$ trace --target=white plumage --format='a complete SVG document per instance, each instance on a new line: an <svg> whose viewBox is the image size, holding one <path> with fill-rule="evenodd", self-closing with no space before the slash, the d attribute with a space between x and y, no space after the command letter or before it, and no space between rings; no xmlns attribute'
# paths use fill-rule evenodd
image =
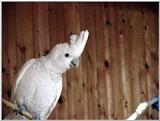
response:
<svg viewBox="0 0 160 121"><path fill-rule="evenodd" d="M87 31L82 31L79 36L75 35L71 35L70 40L70 44L66 43L59 44L54 47L50 52L48 55L40 57L41 58L36 59L32 59L28 61L23 65L18 74L15 83L13 90L12 99L15 105L20 106L24 106L28 112L38 115L40 119L47 119L50 114L55 107L59 98L61 94L62 88L62 74L69 69L74 67L78 67L79 63L78 59L81 55L83 51L89 35L88 31L86 30ZM13 113L11 113L5 118L10 119L26 119L25 117L19 114Z"/></svg>

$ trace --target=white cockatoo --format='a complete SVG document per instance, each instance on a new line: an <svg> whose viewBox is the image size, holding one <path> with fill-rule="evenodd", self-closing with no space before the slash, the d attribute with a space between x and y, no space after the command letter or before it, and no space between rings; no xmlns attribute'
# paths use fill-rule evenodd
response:
<svg viewBox="0 0 160 121"><path fill-rule="evenodd" d="M12 99L13 103L18 106L19 111L25 110L29 112L33 115L33 119L41 119L39 120L47 119L52 111L54 109L61 94L62 88L62 74L69 69L72 68L78 67L79 63L79 58L81 55L88 39L89 33L87 29L86 31L82 31L79 36L75 35L71 35L70 38L70 43L62 43L57 45L52 49L48 55L35 59L31 59L29 60L23 65L18 73L13 90ZM28 119L18 113L14 112L9 114L6 118L7 119Z"/></svg>

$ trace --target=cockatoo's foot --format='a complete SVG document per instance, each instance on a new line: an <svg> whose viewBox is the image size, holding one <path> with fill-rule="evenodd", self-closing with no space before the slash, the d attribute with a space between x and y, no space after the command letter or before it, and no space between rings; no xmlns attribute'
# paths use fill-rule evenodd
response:
<svg viewBox="0 0 160 121"><path fill-rule="evenodd" d="M41 118L40 113L34 112L32 114L32 120L41 120Z"/></svg>
<svg viewBox="0 0 160 121"><path fill-rule="evenodd" d="M20 114L24 111L26 111L26 109L24 105L20 105L22 106L18 106L16 112L15 110L16 114L16 116L19 112Z"/></svg>

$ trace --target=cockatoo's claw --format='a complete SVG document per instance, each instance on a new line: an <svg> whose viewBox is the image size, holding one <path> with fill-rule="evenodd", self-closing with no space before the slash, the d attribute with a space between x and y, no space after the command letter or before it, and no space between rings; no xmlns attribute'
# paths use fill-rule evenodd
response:
<svg viewBox="0 0 160 121"><path fill-rule="evenodd" d="M20 107L19 105L16 111L16 116L19 112L20 115L23 111L26 111L26 109L24 105L21 105Z"/></svg>
<svg viewBox="0 0 160 121"><path fill-rule="evenodd" d="M32 120L41 120L41 118L40 113L33 112L32 115Z"/></svg>

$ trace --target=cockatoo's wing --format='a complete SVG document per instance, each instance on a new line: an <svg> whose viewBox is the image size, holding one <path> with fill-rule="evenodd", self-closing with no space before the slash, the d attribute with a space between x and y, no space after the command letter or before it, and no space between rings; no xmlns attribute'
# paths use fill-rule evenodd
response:
<svg viewBox="0 0 160 121"><path fill-rule="evenodd" d="M12 93L13 92L12 96L12 100L14 100L13 97L14 99L14 95L17 88L19 84L19 83L21 80L26 71L36 60L37 59L31 59L29 60L22 66L17 75L17 77L15 81L16 81L14 85L13 89Z"/></svg>
<svg viewBox="0 0 160 121"><path fill-rule="evenodd" d="M60 80L59 83L56 88L57 88L56 93L57 94L54 100L49 108L47 113L46 114L45 119L48 119L49 116L55 107L61 94L62 88L62 80Z"/></svg>

